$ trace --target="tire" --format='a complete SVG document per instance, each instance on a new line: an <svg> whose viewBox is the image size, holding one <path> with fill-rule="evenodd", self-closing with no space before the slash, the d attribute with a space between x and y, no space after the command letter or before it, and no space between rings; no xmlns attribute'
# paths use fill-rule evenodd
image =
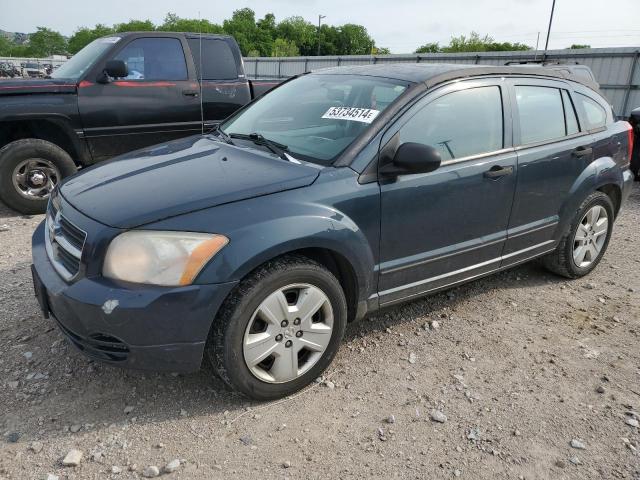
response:
<svg viewBox="0 0 640 480"><path fill-rule="evenodd" d="M582 203L578 209L567 231L563 236L554 252L542 258L542 264L549 270L554 273L567 278L577 278L587 275L598 265L607 249L611 235L615 218L613 202L609 196L600 191L596 191L589 195ZM587 213L597 207L603 208L607 218L606 232L601 235L606 235L596 255L590 256L578 265L574 257L575 248L582 244L576 237L579 227L586 218ZM594 246L598 243L598 239L594 236L591 241ZM581 228L580 236L583 230Z"/></svg>
<svg viewBox="0 0 640 480"><path fill-rule="evenodd" d="M37 214L45 212L50 192L62 179L76 172L76 166L67 152L53 143L43 140L30 138L14 141L6 145L0 149L0 197L7 206L23 214ZM44 186L32 184L30 179L32 174L39 174L38 181L44 182Z"/></svg>
<svg viewBox="0 0 640 480"><path fill-rule="evenodd" d="M214 321L207 344L206 353L214 369L227 385L253 399L260 400L270 400L284 397L301 389L313 381L329 366L338 350L347 321L347 309L345 295L336 277L321 265L305 257L294 255L288 255L268 262L243 279L225 301ZM319 291L326 297L317 296L324 303L313 317L316 321L287 318L291 323L287 325L276 325L282 315L273 314L271 323L262 321L262 308L269 299L286 298L291 311L293 305L305 306L304 300L317 298L307 294ZM273 349L273 353L251 367L245 355L262 358L257 352L245 347L257 334L268 337L256 347L260 350ZM296 375L293 379L282 380L277 374L288 369L280 367L295 357L297 362ZM323 342L327 344L323 352L310 352L303 344L319 337L323 341L311 344L317 346ZM330 333L318 334L315 328L325 329L331 316L332 322ZM261 333L252 333L257 323L265 331ZM281 289L286 293L285 297L275 297ZM295 299L291 286L299 287ZM288 331L297 329L304 330L300 338L295 331ZM297 327L292 324L296 321L301 322ZM266 311L276 312L275 308Z"/></svg>

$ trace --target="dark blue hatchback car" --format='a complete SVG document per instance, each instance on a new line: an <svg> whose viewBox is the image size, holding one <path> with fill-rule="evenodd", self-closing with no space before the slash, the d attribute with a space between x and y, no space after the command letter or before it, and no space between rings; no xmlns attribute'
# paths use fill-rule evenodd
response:
<svg viewBox="0 0 640 480"><path fill-rule="evenodd" d="M210 134L158 145L88 169L62 183L50 201L47 217L33 235L33 270L36 293L45 315L53 317L70 342L92 358L127 367L171 371L197 371L206 355L227 384L253 398L268 399L287 395L311 382L332 362L347 323L379 309L456 285L538 257L554 272L573 279L593 271L607 248L615 219L633 182L629 167L633 136L629 123L618 121L596 85L570 73L537 67L488 67L453 65L375 65L329 69L295 78L236 113Z"/></svg>

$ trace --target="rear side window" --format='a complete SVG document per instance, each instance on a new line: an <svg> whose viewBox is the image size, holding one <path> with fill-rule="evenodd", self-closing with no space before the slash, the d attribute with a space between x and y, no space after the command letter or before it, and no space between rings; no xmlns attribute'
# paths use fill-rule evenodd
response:
<svg viewBox="0 0 640 480"><path fill-rule="evenodd" d="M566 131L567 135L571 135L579 132L579 128L576 114L575 109L569 94L565 89L561 90L566 126Z"/></svg>
<svg viewBox="0 0 640 480"><path fill-rule="evenodd" d="M400 130L400 141L421 143L432 146L438 149L444 161L500 150L503 146L503 114L500 87L496 86L487 86L457 91L442 96L432 101L415 114Z"/></svg>
<svg viewBox="0 0 640 480"><path fill-rule="evenodd" d="M565 114L560 89L540 86L515 86L521 139L521 144L529 144L557 139L566 136L565 121Z"/></svg>
<svg viewBox="0 0 640 480"><path fill-rule="evenodd" d="M188 80L186 63L181 42L175 38L139 38L130 43L113 58L127 63L129 73L126 79L131 80Z"/></svg>
<svg viewBox="0 0 640 480"><path fill-rule="evenodd" d="M217 80L236 79L238 76L236 60L228 43L223 40L202 38L202 40L198 39L189 39L189 45L193 55L194 61L199 78L200 76L200 41L202 44L202 78L205 80Z"/></svg>
<svg viewBox="0 0 640 480"><path fill-rule="evenodd" d="M589 130L600 128L605 126L607 117L605 109L597 102L583 94L578 93L574 96L584 112L584 121L586 129Z"/></svg>

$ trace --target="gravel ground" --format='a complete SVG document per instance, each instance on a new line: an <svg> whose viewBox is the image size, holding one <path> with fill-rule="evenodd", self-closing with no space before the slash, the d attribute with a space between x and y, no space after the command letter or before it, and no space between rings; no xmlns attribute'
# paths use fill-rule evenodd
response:
<svg viewBox="0 0 640 480"><path fill-rule="evenodd" d="M66 343L52 323L40 318L30 281L30 234L42 217L25 218L0 209L0 478L123 479L159 474L166 478L370 478L583 479L617 478L640 479L640 434L637 425L640 409L640 258L637 254L640 217L640 189L638 184L617 223L609 250L600 266L589 277L571 282L548 273L533 263L382 313L348 328L343 346L325 378L292 398L265 404L253 403L226 390L207 368L195 375L162 375L120 370L88 361ZM75 462L73 449L83 452L78 466L64 466Z"/></svg>

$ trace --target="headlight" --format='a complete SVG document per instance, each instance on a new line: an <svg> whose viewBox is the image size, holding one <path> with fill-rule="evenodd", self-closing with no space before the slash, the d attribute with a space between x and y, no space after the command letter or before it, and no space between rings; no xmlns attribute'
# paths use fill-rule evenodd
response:
<svg viewBox="0 0 640 480"><path fill-rule="evenodd" d="M140 231L130 231L119 235L109 245L103 268L103 276L111 278L131 282L169 286L190 285L207 262L228 243L228 238L222 235L184 232Z"/></svg>

